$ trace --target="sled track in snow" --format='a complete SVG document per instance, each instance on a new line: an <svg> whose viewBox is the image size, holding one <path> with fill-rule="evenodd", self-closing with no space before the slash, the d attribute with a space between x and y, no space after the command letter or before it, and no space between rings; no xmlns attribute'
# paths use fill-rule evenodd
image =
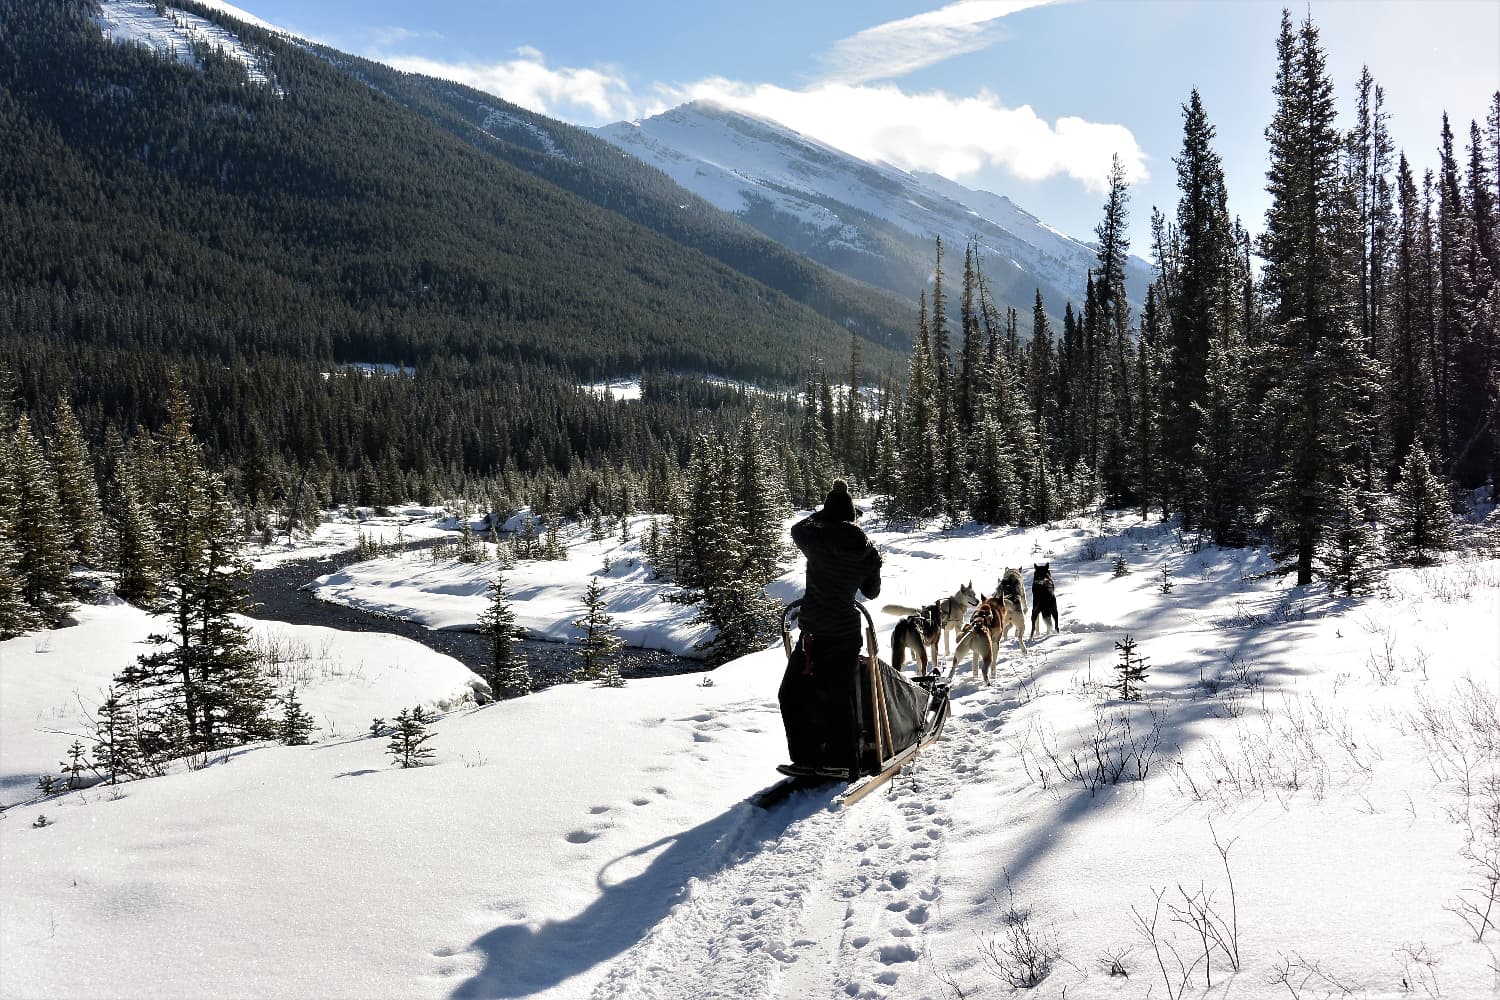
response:
<svg viewBox="0 0 1500 1000"><path fill-rule="evenodd" d="M710 877L691 880L682 900L637 945L616 960L592 994L594 1000L679 997L796 1000L825 997L883 998L908 995L931 977L923 967L925 925L936 917L942 894L942 855L953 820L949 807L967 774L980 768L998 750L996 734L1014 700L999 688L957 704L943 737L886 788L845 811L834 806L837 786L801 792L767 812L742 805L743 825L703 864Z"/></svg>

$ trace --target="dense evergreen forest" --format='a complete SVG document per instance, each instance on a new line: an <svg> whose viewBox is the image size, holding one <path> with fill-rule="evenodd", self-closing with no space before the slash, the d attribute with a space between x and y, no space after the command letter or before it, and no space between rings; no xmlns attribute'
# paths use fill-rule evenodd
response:
<svg viewBox="0 0 1500 1000"><path fill-rule="evenodd" d="M637 181L615 178L640 208L636 222L607 210L593 180L583 198L505 162L455 111L416 113L325 59L259 34L280 88L247 85L242 67L205 51L202 72L100 40L83 3L0 2L0 125L18 151L0 161L0 369L5 402L0 551L10 627L58 620L70 564L118 570L122 593L145 587L173 519L168 456L202 447L204 495L232 497L252 531L294 530L327 504L444 500L597 519L642 509L669 515L659 560L744 643L779 554L770 532L789 503L816 504L836 474L884 497L888 516L1026 525L1108 505L1179 517L1185 531L1222 545L1269 542L1300 584L1321 576L1353 593L1377 560L1427 561L1445 546L1457 492L1494 480L1500 444L1500 92L1485 123L1470 123L1462 159L1449 121L1434 124L1440 163L1420 178L1389 139L1383 92L1367 71L1356 83L1356 121L1340 129L1316 24L1285 15L1276 45L1275 116L1266 129L1271 210L1257 239L1231 213L1209 112L1195 92L1184 97L1176 210L1152 212L1157 279L1136 316L1124 293L1130 187L1115 163L1086 296L1054 326L1038 297L1031 317L994 306L971 245L955 268L952 248L935 247L934 281L917 303L912 354L897 378L887 350L725 266L738 231L701 226L669 239L639 223L655 212ZM643 370L641 401L620 403L578 389L581 378ZM782 397L669 373L688 369L801 385ZM412 107L477 98L384 76ZM409 363L415 371L365 375L344 362Z"/></svg>
<svg viewBox="0 0 1500 1000"><path fill-rule="evenodd" d="M167 373L179 369L212 462L231 467L265 460L279 484L313 481L323 499L387 499L382 483L404 496L504 473L568 472L607 460L638 469L660 454L685 463L690 430L711 426L703 411L745 405L734 391L657 392L630 412L606 407L573 388L580 379L619 373L704 372L773 384L794 382L810 357L845 352L852 325L887 341L899 327L879 301L837 323L708 255L477 149L319 54L250 27L242 30L275 76L271 84L251 84L242 65L205 49L197 69L103 38L86 1L6 0L0 20L0 131L10 139L0 172L0 364L12 373L16 402L46 429L55 400L66 395L96 447L110 425L126 435L163 425ZM802 269L803 288L831 311L855 301L852 287ZM360 380L329 377L350 361L414 366L413 378ZM241 491L247 501L263 496L262 477L252 471ZM889 366L893 356L872 344L866 356Z"/></svg>

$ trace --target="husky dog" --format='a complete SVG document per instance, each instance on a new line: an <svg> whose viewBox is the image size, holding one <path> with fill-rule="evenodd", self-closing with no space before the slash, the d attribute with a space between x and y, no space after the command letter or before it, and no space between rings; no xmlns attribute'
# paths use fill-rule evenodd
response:
<svg viewBox="0 0 1500 1000"><path fill-rule="evenodd" d="M994 657L994 633L995 617L994 606L981 595L981 602L970 619L959 634L948 676L951 682L960 662L965 659L973 660L972 672L977 673L982 669L985 685L991 684L991 673Z"/></svg>
<svg viewBox="0 0 1500 1000"><path fill-rule="evenodd" d="M892 665L898 671L902 669L908 653L912 654L919 665L921 675L927 675L930 649L932 665L935 673L937 666L937 646L941 631L938 605L934 604L899 619L891 635L892 653Z"/></svg>
<svg viewBox="0 0 1500 1000"><path fill-rule="evenodd" d="M1017 639L1023 654L1027 653L1025 641L1027 605L1025 595L1021 568L1006 568L1002 571L998 595L1000 599L1000 617L995 643L1006 637L1012 627L1016 630Z"/></svg>
<svg viewBox="0 0 1500 1000"><path fill-rule="evenodd" d="M969 608L977 605L980 601L970 581L962 586L950 597L944 597L936 602L938 625L940 629L944 653L950 656L955 638L962 628ZM884 613L903 615L922 615L926 610L891 604L882 607Z"/></svg>
<svg viewBox="0 0 1500 1000"><path fill-rule="evenodd" d="M1050 571L1050 563L1046 564L1034 564L1034 573L1031 592L1033 608L1031 616L1031 635L1034 640L1038 630L1038 618L1049 624L1049 634L1055 634L1059 629L1058 607L1055 592L1055 586Z"/></svg>

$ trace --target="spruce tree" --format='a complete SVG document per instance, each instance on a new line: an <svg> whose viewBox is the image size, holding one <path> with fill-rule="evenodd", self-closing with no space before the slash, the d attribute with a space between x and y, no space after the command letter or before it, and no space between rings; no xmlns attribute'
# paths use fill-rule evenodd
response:
<svg viewBox="0 0 1500 1000"><path fill-rule="evenodd" d="M1355 313L1357 266L1351 258L1358 236L1338 167L1342 142L1335 125L1333 89L1326 75L1324 54L1310 16L1294 32L1289 11L1283 11L1275 91L1277 111L1266 133L1271 145L1267 187L1272 199L1261 244L1269 319L1275 340L1269 357L1272 451L1278 458L1267 498L1280 554L1290 558L1299 585L1312 582L1315 556L1332 496L1359 450L1359 402L1370 390L1364 352L1359 349Z"/></svg>
<svg viewBox="0 0 1500 1000"><path fill-rule="evenodd" d="M316 728L313 718L301 705L296 688L290 688L282 697L283 715L276 725L276 738L283 744L289 746L302 746L311 744L311 736Z"/></svg>
<svg viewBox="0 0 1500 1000"><path fill-rule="evenodd" d="M1123 701L1140 700L1145 681L1148 674L1149 661L1139 653L1138 645L1133 638L1128 635L1123 640L1113 643L1119 654L1119 659L1115 665L1118 679L1115 685Z"/></svg>
<svg viewBox="0 0 1500 1000"><path fill-rule="evenodd" d="M111 786L123 778L141 776L140 753L136 739L138 728L130 704L122 700L118 691L111 686L93 719L94 763Z"/></svg>
<svg viewBox="0 0 1500 1000"><path fill-rule="evenodd" d="M7 513L1 524L16 555L14 566L24 599L40 623L47 627L56 627L73 606L69 594L70 556L69 527L60 519L53 475L27 417L21 416L11 434L4 468L0 468L0 498Z"/></svg>
<svg viewBox="0 0 1500 1000"><path fill-rule="evenodd" d="M66 397L61 397L57 405L51 458L55 476L58 507L71 562L91 566L98 566L100 527L103 519L94 467L79 423Z"/></svg>
<svg viewBox="0 0 1500 1000"><path fill-rule="evenodd" d="M266 712L272 694L249 644L248 630L234 619L245 610L250 566L240 557L241 531L221 478L203 468L200 447L192 434L190 409L180 381L174 379L169 404L171 419L155 450L158 481L176 484L158 500L158 517L165 530L162 539L162 589L158 609L166 618L168 630L150 637L157 650L143 654L116 679L123 693L145 704L145 715L153 734L151 749L167 754L207 751L266 737L272 733Z"/></svg>
<svg viewBox="0 0 1500 1000"><path fill-rule="evenodd" d="M111 492L114 499L110 509L114 566L117 573L116 593L120 598L148 609L153 607L161 589L160 540L154 522L142 501L129 463L121 459L115 466Z"/></svg>
<svg viewBox="0 0 1500 1000"><path fill-rule="evenodd" d="M19 551L9 539L5 523L5 514L0 510L0 640L12 638L41 625L41 621L30 604L26 602L19 573Z"/></svg>
<svg viewBox="0 0 1500 1000"><path fill-rule="evenodd" d="M1211 344L1221 345L1216 367L1221 378L1219 395L1235 391L1221 380L1236 369L1237 359L1226 354L1237 350L1232 340L1235 318L1234 286L1230 280L1235 254L1221 159L1212 146L1215 134L1196 88L1183 108L1183 146L1175 162L1180 193L1175 226L1166 237L1170 245L1157 248L1164 276L1166 327L1170 342L1164 376L1162 454L1170 507L1182 511L1185 526L1197 527L1203 520L1215 478L1226 470L1222 459L1210 470L1203 462L1225 457L1216 453L1213 436L1220 428L1205 427L1204 420L1223 403L1208 401Z"/></svg>
<svg viewBox="0 0 1500 1000"><path fill-rule="evenodd" d="M1358 489L1347 481L1339 490L1332 510L1328 531L1320 546L1318 557L1319 572L1329 583L1334 592L1341 590L1349 596L1368 592L1378 579L1378 568L1381 562L1379 541L1373 528L1365 519L1363 502Z"/></svg>
<svg viewBox="0 0 1500 1000"><path fill-rule="evenodd" d="M937 379L929 337L925 291L919 297L919 332L909 364L900 447L899 472L892 486L894 512L902 516L928 516L946 506L946 498L940 492L940 478L944 473L937 407Z"/></svg>
<svg viewBox="0 0 1500 1000"><path fill-rule="evenodd" d="M402 709L394 720L394 731L386 749L398 767L404 769L422 766L436 751L426 743L435 735L428 730L429 717L420 705L410 710Z"/></svg>
<svg viewBox="0 0 1500 1000"><path fill-rule="evenodd" d="M1394 560L1410 565L1427 565L1436 561L1438 554L1451 548L1453 544L1453 528L1447 493L1441 482L1432 474L1427 454L1420 445L1415 445L1408 454L1395 489L1394 504L1387 536L1387 546Z"/></svg>
<svg viewBox="0 0 1500 1000"><path fill-rule="evenodd" d="M742 571L750 582L763 587L779 575L784 549L782 538L784 520L790 512L790 505L772 455L765 443L761 410L757 404L740 426L736 435L736 460L735 477L744 530L745 562Z"/></svg>
<svg viewBox="0 0 1500 1000"><path fill-rule="evenodd" d="M597 578L591 578L585 597L583 616L573 621L571 626L583 633L579 640L579 664L577 675L580 679L604 682L611 680L606 674L614 655L623 644L615 630L613 617L607 614L600 584ZM616 668L612 675L615 680L619 676Z"/></svg>
<svg viewBox="0 0 1500 1000"><path fill-rule="evenodd" d="M523 658L516 650L513 643L517 635L516 621L505 591L504 574L498 574L489 581L489 603L478 619L479 631L491 639L491 654L488 680L497 698L513 698L529 693L533 687L532 680Z"/></svg>

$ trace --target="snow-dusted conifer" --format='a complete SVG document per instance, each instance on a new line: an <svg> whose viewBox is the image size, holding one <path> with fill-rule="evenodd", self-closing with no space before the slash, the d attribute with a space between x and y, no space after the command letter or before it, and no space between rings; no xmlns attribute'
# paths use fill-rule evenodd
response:
<svg viewBox="0 0 1500 1000"><path fill-rule="evenodd" d="M1387 538L1388 549L1397 561L1411 565L1426 565L1435 561L1438 553L1451 548L1453 543L1453 529L1447 494L1441 482L1432 474L1425 450L1418 444L1413 446L1402 466L1401 476L1395 488L1394 509Z"/></svg>
<svg viewBox="0 0 1500 1000"><path fill-rule="evenodd" d="M68 591L70 554L65 527L59 515L53 477L39 442L32 432L28 418L21 416L11 434L4 467L0 471L5 484L0 490L0 497L6 510L3 527L17 554L15 566L25 600L44 626L55 627L72 607Z"/></svg>
<svg viewBox="0 0 1500 1000"><path fill-rule="evenodd" d="M435 735L428 731L429 718L420 705L413 709L400 711L394 721L394 730L386 750L393 758L397 766L404 769L422 766L436 751L425 744Z"/></svg>
<svg viewBox="0 0 1500 1000"><path fill-rule="evenodd" d="M606 663L622 645L622 641L615 632L613 617L607 614L600 584L597 578L591 578L585 597L584 615L571 623L574 628L584 632L579 641L580 664L577 673L580 679L591 680L603 680Z"/></svg>
<svg viewBox="0 0 1500 1000"><path fill-rule="evenodd" d="M289 689L283 697L283 714L277 725L277 738L286 746L301 746L310 744L310 737L316 727L312 716L305 710L297 696L297 691L294 687Z"/></svg>
<svg viewBox="0 0 1500 1000"><path fill-rule="evenodd" d="M1380 560L1379 541L1374 529L1365 519L1363 504L1356 486L1346 481L1336 496L1328 528L1319 550L1319 570L1335 592L1341 590L1349 596L1370 591L1377 579Z"/></svg>
<svg viewBox="0 0 1500 1000"><path fill-rule="evenodd" d="M162 541L162 592L159 608L169 623L168 631L150 637L157 649L142 655L116 679L125 692L148 701L148 718L163 753L212 750L271 735L265 712L272 695L248 642L248 630L234 619L244 611L250 568L240 555L241 529L221 479L203 468L199 446L192 434L189 406L179 379L174 378L169 406L172 420L155 449L161 478L174 484L158 500L158 515L165 531Z"/></svg>
<svg viewBox="0 0 1500 1000"><path fill-rule="evenodd" d="M515 617L507 598L503 574L498 574L489 581L489 603L478 619L479 631L491 638L491 659L488 679L496 696L503 698L517 697L529 693L534 686L524 661L513 645L517 633Z"/></svg>
<svg viewBox="0 0 1500 1000"><path fill-rule="evenodd" d="M1127 635L1122 642L1117 640L1114 644L1121 657L1114 667L1118 675L1116 686L1122 700L1140 700L1145 679L1148 675L1149 661L1140 655L1138 645L1132 637Z"/></svg>
<svg viewBox="0 0 1500 1000"><path fill-rule="evenodd" d="M102 514L94 467L81 428L67 398L59 399L56 410L56 430L52 441L51 458L56 481L58 508L72 562L92 566L98 565L99 541Z"/></svg>

